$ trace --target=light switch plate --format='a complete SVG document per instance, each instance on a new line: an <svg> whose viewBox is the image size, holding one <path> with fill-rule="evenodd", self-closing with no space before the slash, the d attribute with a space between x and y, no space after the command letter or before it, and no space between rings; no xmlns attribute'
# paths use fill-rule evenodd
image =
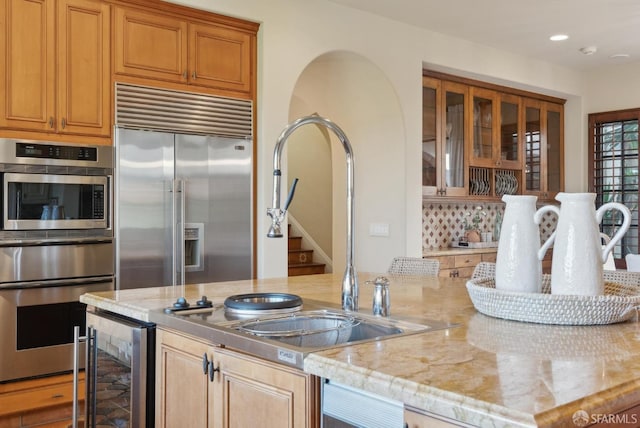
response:
<svg viewBox="0 0 640 428"><path fill-rule="evenodd" d="M370 223L369 228L369 235L372 236L386 237L389 236L389 224L385 223Z"/></svg>

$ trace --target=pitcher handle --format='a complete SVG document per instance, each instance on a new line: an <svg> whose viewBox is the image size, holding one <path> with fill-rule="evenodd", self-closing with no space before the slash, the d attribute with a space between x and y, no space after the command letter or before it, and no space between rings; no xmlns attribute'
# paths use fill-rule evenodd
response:
<svg viewBox="0 0 640 428"><path fill-rule="evenodd" d="M605 263L609 254L613 248L622 238L629 228L631 223L631 213L628 207L620 203L615 202L611 202L601 206L596 212L596 222L600 224L606 211L611 210L619 210L623 215L624 219L622 224L618 230L605 246L602 253L602 262Z"/></svg>
<svg viewBox="0 0 640 428"><path fill-rule="evenodd" d="M560 209L553 205L546 205L537 210L534 215L533 220L539 226L542 220L542 217L546 212L553 211L559 219L560 213ZM537 255L539 260L543 260L544 257L547 251L553 243L556 235L556 231L555 230L539 249Z"/></svg>

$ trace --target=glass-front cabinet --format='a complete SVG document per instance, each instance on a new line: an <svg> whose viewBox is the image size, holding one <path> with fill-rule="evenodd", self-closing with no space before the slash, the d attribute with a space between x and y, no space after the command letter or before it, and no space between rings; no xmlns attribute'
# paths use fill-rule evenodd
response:
<svg viewBox="0 0 640 428"><path fill-rule="evenodd" d="M552 103L528 99L524 101L525 119L525 186L524 193L535 195L544 199L551 199L564 188L563 166L564 162L563 149L563 111L562 106Z"/></svg>
<svg viewBox="0 0 640 428"><path fill-rule="evenodd" d="M422 149L423 157L423 196L464 196L466 192L465 185L468 173L465 167L465 149L468 132L465 126L465 114L467 95L467 89L464 85L423 77L423 128Z"/></svg>
<svg viewBox="0 0 640 428"><path fill-rule="evenodd" d="M472 111L468 118L473 122L470 124L472 139L472 150L470 154L470 165L478 167L486 167L490 168L494 166L495 162L494 146L496 145L496 133L495 118L498 116L497 111L497 94L493 91L473 87L470 89L472 100Z"/></svg>
<svg viewBox="0 0 640 428"><path fill-rule="evenodd" d="M564 187L563 170L563 101L541 95L538 99L530 93L487 84L473 85L473 81L461 78L445 79L441 73L428 72L423 78L423 197L467 197L497 199L506 194L534 194L543 199L551 199Z"/></svg>

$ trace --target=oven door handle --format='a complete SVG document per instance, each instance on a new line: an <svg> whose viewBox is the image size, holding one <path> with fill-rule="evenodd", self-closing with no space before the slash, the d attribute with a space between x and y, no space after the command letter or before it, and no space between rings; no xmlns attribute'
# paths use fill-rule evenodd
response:
<svg viewBox="0 0 640 428"><path fill-rule="evenodd" d="M20 282L12 282L0 284L0 290L7 289L18 289L37 288L56 287L80 285L86 285L109 282L113 282L113 276L107 275L108 276L88 277L69 279Z"/></svg>
<svg viewBox="0 0 640 428"><path fill-rule="evenodd" d="M78 399L79 373L79 352L80 342L89 342L88 336L80 336L80 327L75 325L74 329L73 352L73 387L72 410L72 427L77 428L78 426L78 413L79 403ZM85 375L85 384L90 379ZM85 406L89 405L85 397ZM89 350L86 350L87 360ZM86 426L86 422L82 426ZM86 364L85 367L89 367Z"/></svg>
<svg viewBox="0 0 640 428"><path fill-rule="evenodd" d="M65 245L86 245L110 243L113 243L113 238L93 238L62 239L58 238L47 239L31 240L12 239L0 241L0 247L31 247L42 246Z"/></svg>

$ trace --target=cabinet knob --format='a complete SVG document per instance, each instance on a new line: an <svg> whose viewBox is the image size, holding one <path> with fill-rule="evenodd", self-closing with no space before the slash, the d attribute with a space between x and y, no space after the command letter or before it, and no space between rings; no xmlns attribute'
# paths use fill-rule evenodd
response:
<svg viewBox="0 0 640 428"><path fill-rule="evenodd" d="M66 127L66 119L64 118L62 118L61 123L62 129L65 129Z"/></svg>
<svg viewBox="0 0 640 428"><path fill-rule="evenodd" d="M193 71L192 74L192 79L196 79L197 76L195 71Z"/></svg>
<svg viewBox="0 0 640 428"><path fill-rule="evenodd" d="M49 119L48 124L50 128L53 128L54 126L54 119L52 115Z"/></svg>

